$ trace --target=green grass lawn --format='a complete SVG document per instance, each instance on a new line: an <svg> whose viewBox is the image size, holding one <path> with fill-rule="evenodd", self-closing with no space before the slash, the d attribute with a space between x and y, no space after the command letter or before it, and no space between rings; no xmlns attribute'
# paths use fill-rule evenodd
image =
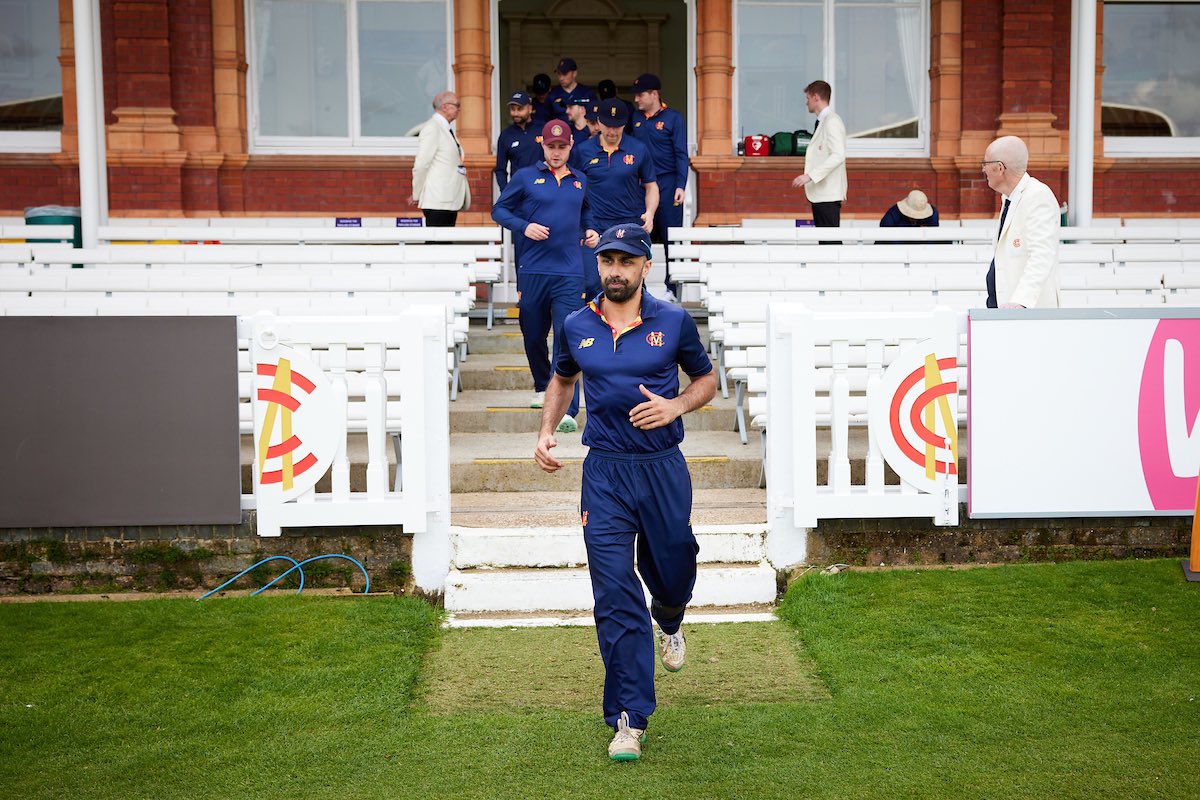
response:
<svg viewBox="0 0 1200 800"><path fill-rule="evenodd" d="M793 586L779 612L786 622L763 637L732 625L692 633L685 671L660 677L663 704L653 718L642 762L614 765L603 754L609 735L577 683L595 678L589 631L439 632L436 613L414 600L296 598L0 605L0 798L501 798L1106 798L1196 797L1200 742L1200 585L1185 585L1176 561L1032 565L985 569L811 575ZM557 701L539 705L529 685Z"/></svg>

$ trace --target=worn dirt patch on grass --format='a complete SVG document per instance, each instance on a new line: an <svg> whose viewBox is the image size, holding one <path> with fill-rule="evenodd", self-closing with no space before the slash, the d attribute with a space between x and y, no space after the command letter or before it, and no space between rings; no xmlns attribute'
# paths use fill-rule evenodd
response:
<svg viewBox="0 0 1200 800"><path fill-rule="evenodd" d="M533 629L466 629L445 631L440 648L431 654L424 684L424 704L432 714L524 710L594 711L599 709L603 671L594 628L537 628ZM793 629L782 622L685 625L688 647L687 663L681 673L667 673L656 659L656 687L659 707L689 707L817 700L828 698L827 688L820 682Z"/></svg>

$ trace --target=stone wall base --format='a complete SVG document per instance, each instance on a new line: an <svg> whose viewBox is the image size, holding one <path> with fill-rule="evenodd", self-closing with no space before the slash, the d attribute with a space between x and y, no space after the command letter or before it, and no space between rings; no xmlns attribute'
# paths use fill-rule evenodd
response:
<svg viewBox="0 0 1200 800"><path fill-rule="evenodd" d="M411 566L411 537L397 528L379 527L317 528L288 529L279 538L261 538L255 531L255 514L245 511L240 525L0 529L0 594L87 593L149 591L209 590L268 556L285 555L300 561L319 554L338 553L360 560L370 575L372 592L385 591L412 593ZM327 559L305 566L305 588L349 587L360 593L365 585L359 569L343 559ZM291 566L281 560L264 565L229 588L257 589ZM294 576L289 576L276 587L296 587Z"/></svg>
<svg viewBox="0 0 1200 800"><path fill-rule="evenodd" d="M924 519L853 519L823 520L808 536L808 564L846 563L855 566L919 565L1174 557L1187 555L1190 540L1191 516L1158 517L1072 518L1040 519L968 519L965 506L960 509L960 526L939 527Z"/></svg>

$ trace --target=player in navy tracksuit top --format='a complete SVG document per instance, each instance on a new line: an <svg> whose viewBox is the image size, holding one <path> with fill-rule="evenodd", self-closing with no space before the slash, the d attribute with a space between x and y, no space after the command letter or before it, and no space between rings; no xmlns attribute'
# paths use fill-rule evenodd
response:
<svg viewBox="0 0 1200 800"><path fill-rule="evenodd" d="M660 200L655 216L652 241L662 243L667 256L667 268L666 287L672 294L676 295L676 285L670 280L667 235L669 228L683 226L683 203L689 168L685 120L680 113L662 103L660 95L661 81L655 74L642 74L633 83L634 100L639 110L633 116L633 134L647 146L656 171Z"/></svg>
<svg viewBox="0 0 1200 800"><path fill-rule="evenodd" d="M625 224L605 230L596 248L605 292L566 318L563 341L547 396L534 460L548 473L562 467L552 454L555 424L581 371L587 379L588 418L582 441L591 448L583 466L581 517L593 590L598 643L606 671L603 694L604 721L617 730L608 752L615 761L640 758L640 739L655 708L652 617L663 633L659 651L665 667L674 672L684 665L684 641L680 626L694 587L698 546L690 524L692 492L690 477L679 446L684 434L680 416L710 401L717 386L712 366L691 317L680 308L655 299L643 286L650 267L650 240L643 227ZM636 552L637 570L653 597L649 614L634 565ZM680 394L678 372L680 366L693 380Z"/></svg>
<svg viewBox="0 0 1200 800"><path fill-rule="evenodd" d="M543 125L533 121L534 111L531 97L523 91L516 91L509 97L508 108L513 123L502 131L497 142L494 173L498 188L502 193L512 175L522 168L534 165L542 160L541 133ZM527 240L522 234L513 237L515 263L519 265L522 260L522 252Z"/></svg>
<svg viewBox="0 0 1200 800"><path fill-rule="evenodd" d="M591 226L587 210L587 183L585 177L574 172L567 165L572 139L567 123L554 120L545 125L542 132L542 144L545 161L517 172L496 202L492 214L495 221L524 239L518 271L519 317L527 357L534 382L535 397L532 406L539 407L551 375L552 364L546 341L547 334L553 327L555 354L559 352L562 341L562 325L567 316L582 305L582 290L578 256L585 230ZM559 427L563 433L577 430L578 396L577 391Z"/></svg>
<svg viewBox="0 0 1200 800"><path fill-rule="evenodd" d="M659 200L655 169L648 150L638 139L624 134L624 127L628 120L628 109L618 98L601 101L598 112L601 134L580 144L572 155L570 164L588 177L589 189L588 199L596 232L619 224L641 225L650 230ZM590 298L601 292L595 255L591 248L584 248L580 258L586 295Z"/></svg>
<svg viewBox="0 0 1200 800"><path fill-rule="evenodd" d="M534 165L543 159L543 152L540 145L541 125L535 125L532 120L533 112L532 100L524 91L517 91L512 94L508 103L508 107L513 123L502 131L497 141L494 173L498 188L503 191L512 175L522 168Z"/></svg>
<svg viewBox="0 0 1200 800"><path fill-rule="evenodd" d="M568 122L567 107L570 101L578 97L594 98L598 95L593 88L576 82L577 64L572 58L562 58L554 69L560 85L551 89L546 97L546 101L554 117Z"/></svg>

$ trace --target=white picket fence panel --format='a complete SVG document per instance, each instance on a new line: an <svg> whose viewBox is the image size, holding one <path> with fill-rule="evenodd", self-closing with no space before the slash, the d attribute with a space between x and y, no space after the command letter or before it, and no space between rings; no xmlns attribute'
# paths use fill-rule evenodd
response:
<svg viewBox="0 0 1200 800"><path fill-rule="evenodd" d="M272 485L264 489L261 479L266 473L257 448L288 441L292 417L276 436L273 413L263 413L267 403L254 402L254 437L256 452L252 473L259 536L279 536L283 527L394 525L413 535L412 565L415 582L422 590L441 591L450 567L449 411L445 380L446 329L444 308L415 307L395 317L278 317L267 314L239 319L239 336L250 339L252 364L275 364L283 347L309 363L307 370L325 373L338 414L329 418L334 428L306 429L305 443L333 440L334 450L324 455L331 478L331 491L319 493L311 486L287 496ZM347 446L348 428L364 429L363 419L349 420L352 404L365 419L368 454L366 491L352 491ZM388 485L387 443L389 435L389 395L398 391L399 401L401 487L398 491ZM387 381L384 372L388 352L403 351L399 381ZM327 369L320 371L311 357L314 350L322 350ZM354 386L362 386L363 401L352 403L348 400ZM304 480L314 484L319 476L317 467Z"/></svg>
<svg viewBox="0 0 1200 800"><path fill-rule="evenodd" d="M813 312L801 304L772 303L767 314L767 453L766 466L770 531L767 543L767 557L777 566L799 563L805 558L807 533L823 518L879 518L930 517L939 525L958 525L959 484L956 451L945 459L956 466L920 486L904 478L913 466L885 458L885 437L892 437L888 408L892 398L883 396L892 364L902 370L931 351L938 362L958 363L958 325L956 312L942 307L930 312ZM861 417L865 403L869 441L864 484L852 482L848 446L851 416ZM958 437L958 399L956 387L950 387L930 430L950 451L949 442ZM817 484L817 425L829 424L831 440L827 484ZM829 352L833 367L827 386L819 385L817 350ZM899 485L885 485L884 461L902 477ZM817 395L828 391L828 416L818 413ZM944 383L952 383L958 367L942 366ZM851 395L851 385L865 386L865 398Z"/></svg>

